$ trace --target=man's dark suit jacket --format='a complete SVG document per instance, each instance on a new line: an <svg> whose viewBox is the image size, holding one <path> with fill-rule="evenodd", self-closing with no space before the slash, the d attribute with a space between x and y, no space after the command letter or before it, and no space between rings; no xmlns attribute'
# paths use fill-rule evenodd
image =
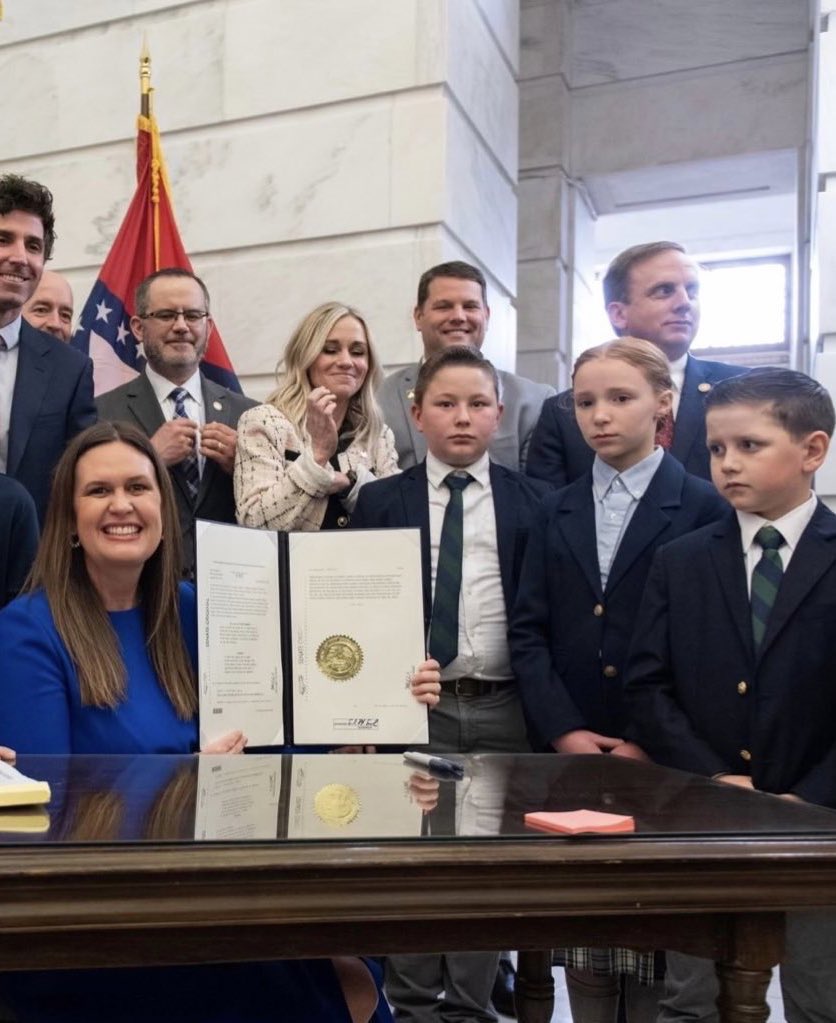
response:
<svg viewBox="0 0 836 1023"><path fill-rule="evenodd" d="M88 357L48 334L32 327L24 318L21 323L17 372L14 385L9 432L7 474L22 483L34 499L40 522L44 521L51 485L52 473L70 439L97 420L93 394L93 365Z"/></svg>
<svg viewBox="0 0 836 1023"><path fill-rule="evenodd" d="M750 774L755 788L774 793L793 792L808 801L836 808L836 542L836 516L820 503L794 552L783 577L760 650L754 651L746 572L736 514L731 510L723 519L658 550L647 583L628 666L626 694L631 721L628 734L658 763L710 776L720 773Z"/></svg>
<svg viewBox="0 0 836 1023"><path fill-rule="evenodd" d="M555 487L562 487L578 478L591 467L595 455L585 441L576 421L571 389L546 400L531 440L526 466L527 475L547 481ZM670 452L690 473L704 479L710 479L710 462L706 444L704 400L713 383L746 372L746 368L689 357L675 423L673 442Z"/></svg>
<svg viewBox="0 0 836 1023"><path fill-rule="evenodd" d="M711 484L687 474L675 459L665 454L626 530L608 575L606 589L601 588L591 470L559 492L550 494L541 505L531 530L509 635L513 671L518 680L531 732L539 737L539 746L550 748L551 741L574 729L587 729L609 736L622 736L627 721L623 705L623 673L638 608L654 552L659 546L722 517L728 506Z"/></svg>
<svg viewBox="0 0 836 1023"><path fill-rule="evenodd" d="M425 633L429 630L432 602L428 480L426 472L426 462L423 461L401 473L363 486L351 522L351 528L418 527L421 531L421 540ZM535 511L544 495L548 493L548 487L538 481L529 480L521 474L491 462L490 475L496 520L498 555L506 609L509 616L514 601L528 533Z"/></svg>
<svg viewBox="0 0 836 1023"><path fill-rule="evenodd" d="M226 473L212 459L206 458L198 494L194 507L190 502L185 475L179 465L170 467L182 536L184 574L190 577L194 569L195 518L232 523L236 521L232 476ZM150 437L165 423L165 417L147 376L143 373L127 383L98 397L96 401L101 419L126 421L138 426ZM235 429L241 413L259 403L213 382L201 374L204 408L206 422L220 422Z"/></svg>
<svg viewBox="0 0 836 1023"><path fill-rule="evenodd" d="M7 476L0 474L0 607L4 606L18 594L31 568L38 546L38 522L35 504L30 494L21 484Z"/></svg>

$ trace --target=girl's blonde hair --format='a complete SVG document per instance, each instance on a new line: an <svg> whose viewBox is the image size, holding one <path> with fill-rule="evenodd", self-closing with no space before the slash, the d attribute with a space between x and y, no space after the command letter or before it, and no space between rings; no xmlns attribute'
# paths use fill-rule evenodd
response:
<svg viewBox="0 0 836 1023"><path fill-rule="evenodd" d="M615 359L625 362L641 372L656 394L673 390L673 385L668 360L658 348L648 341L630 336L624 336L585 350L576 360L573 369L572 379L573 383L579 369L584 365L594 360L605 359Z"/></svg>
<svg viewBox="0 0 836 1023"><path fill-rule="evenodd" d="M307 400L312 388L308 374L310 368L321 353L332 329L343 317L350 316L361 324L366 338L368 354L368 372L359 391L350 400L345 423L345 432L359 443L371 447L377 442L383 427L382 417L374 395L382 379L382 372L375 354L369 329L364 319L356 309L337 302L329 302L317 307L304 318L294 331L277 368L277 387L267 401L284 414L302 438L309 440L306 424Z"/></svg>

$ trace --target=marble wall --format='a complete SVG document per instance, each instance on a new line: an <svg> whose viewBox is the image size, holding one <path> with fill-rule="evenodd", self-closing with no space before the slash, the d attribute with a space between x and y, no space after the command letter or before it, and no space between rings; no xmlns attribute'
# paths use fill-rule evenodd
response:
<svg viewBox="0 0 836 1023"><path fill-rule="evenodd" d="M314 304L334 297L356 304L367 314L384 361L392 366L413 360L420 349L410 320L417 278L428 265L454 257L481 263L489 278L493 319L486 349L502 365L513 369L515 348L518 10L516 0L282 0L92 0L81 5L55 0L6 0L0 31L0 86L16 100L8 106L0 172L17 171L40 179L55 191L59 238L53 266L71 277L80 308L132 196L138 59L144 36L152 53L155 102L183 240L213 296L213 310L245 389L259 397L271 389L273 369L293 324Z"/></svg>

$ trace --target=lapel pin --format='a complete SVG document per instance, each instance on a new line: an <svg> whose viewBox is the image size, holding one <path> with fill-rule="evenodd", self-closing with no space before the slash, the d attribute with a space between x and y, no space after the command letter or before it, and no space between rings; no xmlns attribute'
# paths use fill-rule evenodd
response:
<svg viewBox="0 0 836 1023"><path fill-rule="evenodd" d="M709 382L703 381L698 386L698 391L704 394L710 391L712 386Z"/></svg>
<svg viewBox="0 0 836 1023"><path fill-rule="evenodd" d="M221 411L222 409L222 404L219 400L215 400L213 403L213 408L217 411Z"/></svg>
<svg viewBox="0 0 836 1023"><path fill-rule="evenodd" d="M414 402L414 398L415 396L414 391L415 390L411 389L406 392L406 397L408 401L413 402Z"/></svg>

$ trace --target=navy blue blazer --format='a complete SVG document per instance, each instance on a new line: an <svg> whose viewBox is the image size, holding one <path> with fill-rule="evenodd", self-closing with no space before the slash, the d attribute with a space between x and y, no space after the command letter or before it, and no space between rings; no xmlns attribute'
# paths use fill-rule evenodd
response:
<svg viewBox="0 0 836 1023"><path fill-rule="evenodd" d="M736 513L731 511L721 520L659 550L649 574L628 665L626 693L631 720L628 732L658 763L711 776L720 773L750 774L756 788L773 793L793 792L808 801L836 808L836 516L820 503L786 569L759 653L753 647L747 580Z"/></svg>
<svg viewBox="0 0 836 1023"><path fill-rule="evenodd" d="M32 497L21 484L7 476L0 474L0 607L4 606L18 594L29 572L37 550L38 542L38 523L36 509Z"/></svg>
<svg viewBox="0 0 836 1023"><path fill-rule="evenodd" d="M612 736L623 736L626 724L623 696L623 672L641 597L654 552L659 546L720 518L728 507L712 485L688 474L671 455L665 454L626 530L609 573L605 590L601 590L591 469L568 487L548 496L541 507L532 526L509 635L512 666L519 683L530 731L539 739L537 745L550 748L551 741L569 731L582 728Z"/></svg>
<svg viewBox="0 0 836 1023"><path fill-rule="evenodd" d="M31 326L24 318L21 323L18 364L12 400L8 445L7 474L22 483L33 497L41 524L44 519L50 491L52 473L69 440L83 429L97 421L93 394L93 363L78 350Z"/></svg>
<svg viewBox="0 0 836 1023"><path fill-rule="evenodd" d="M404 472L363 486L351 522L351 528L368 528L415 527L421 529L421 540L425 635L429 628L432 605L428 483L426 471L426 461L422 461ZM545 484L527 478L519 473L491 461L490 474L496 520L498 553L506 610L509 617L513 606L528 533L536 508L549 489Z"/></svg>
<svg viewBox="0 0 836 1023"><path fill-rule="evenodd" d="M529 447L526 465L526 474L544 480L559 488L577 479L591 467L595 454L585 441L576 421L571 389L545 401ZM686 472L710 481L710 461L706 445L704 396L715 382L746 372L747 368L689 357L675 423L673 442L670 453L685 466Z"/></svg>

